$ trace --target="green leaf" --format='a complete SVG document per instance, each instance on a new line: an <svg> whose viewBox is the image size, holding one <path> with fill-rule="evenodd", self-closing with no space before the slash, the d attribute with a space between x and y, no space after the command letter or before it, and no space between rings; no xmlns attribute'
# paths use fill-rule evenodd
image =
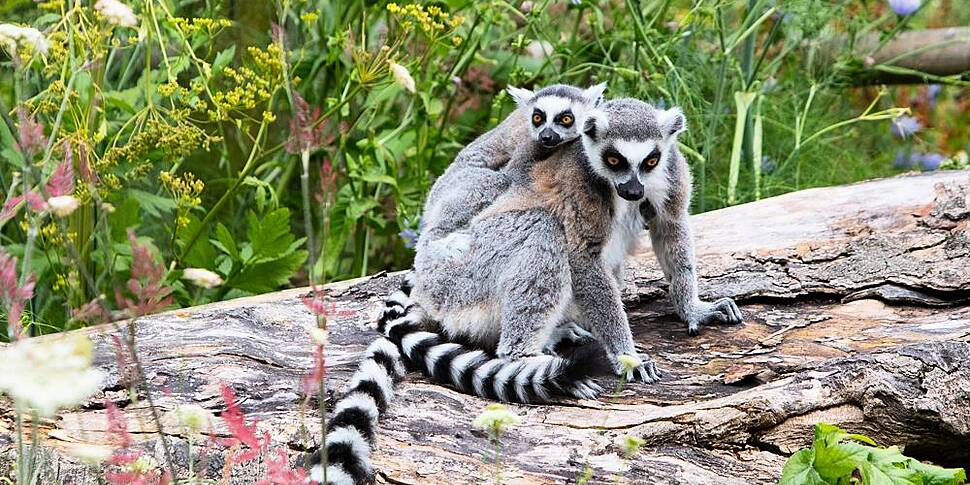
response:
<svg viewBox="0 0 970 485"><path fill-rule="evenodd" d="M211 242L213 245L231 257L233 261L241 261L239 251L234 239L229 231L222 223L218 223L216 229L216 240Z"/></svg>
<svg viewBox="0 0 970 485"><path fill-rule="evenodd" d="M257 258L275 258L286 254L288 247L296 240L290 230L290 211L286 208L280 208L266 214L260 220L253 212L248 215L249 226L247 230L247 236L252 248L253 256Z"/></svg>
<svg viewBox="0 0 970 485"><path fill-rule="evenodd" d="M219 72L233 60L235 53L235 45L233 45L217 54L212 64L211 69L212 73L215 74Z"/></svg>
<svg viewBox="0 0 970 485"><path fill-rule="evenodd" d="M347 209L347 218L352 221L356 221L375 208L379 207L379 204L374 200L369 198L367 199L359 199L351 200Z"/></svg>
<svg viewBox="0 0 970 485"><path fill-rule="evenodd" d="M211 269L216 269L215 261L216 255L216 251L209 239L202 234L197 240L188 254L185 255L183 262L186 266L193 267ZM187 243L187 239L198 230L200 230L201 220L190 212L187 216L189 220L189 224L185 227L180 229L177 234L177 241L180 248L184 248Z"/></svg>
<svg viewBox="0 0 970 485"><path fill-rule="evenodd" d="M815 453L813 449L804 449L791 456L783 467L782 475L778 485L828 485L826 481L822 479L813 466L815 457Z"/></svg>
<svg viewBox="0 0 970 485"><path fill-rule="evenodd" d="M924 485L960 485L966 482L966 473L964 469L960 468L947 469L934 465L926 464L910 458L909 467L922 475Z"/></svg>
<svg viewBox="0 0 970 485"><path fill-rule="evenodd" d="M267 262L247 266L235 277L227 283L231 287L254 293L261 293L273 291L288 283L290 278L302 267L308 255L306 250L298 250L282 258Z"/></svg>
<svg viewBox="0 0 970 485"><path fill-rule="evenodd" d="M124 244L127 240L127 229L136 227L140 224L139 209L140 205L137 199L133 197L128 197L120 204L115 207L115 211L108 215L108 219L110 224L112 241Z"/></svg>
<svg viewBox="0 0 970 485"><path fill-rule="evenodd" d="M171 199L140 190L136 189L130 189L129 194L136 198L147 214L153 217L160 218L164 214L176 209L176 202Z"/></svg>
<svg viewBox="0 0 970 485"><path fill-rule="evenodd" d="M918 472L900 467L893 463L886 463L879 465L869 462L863 462L859 468L865 485L923 485L923 480Z"/></svg>
<svg viewBox="0 0 970 485"><path fill-rule="evenodd" d="M117 108L130 114L136 114L139 97L143 91L141 87L136 88L131 88L121 91L108 91L103 93L103 97L106 106Z"/></svg>
<svg viewBox="0 0 970 485"><path fill-rule="evenodd" d="M834 481L852 474L858 467L860 463L865 462L870 450L863 446L851 443L835 443L830 446L816 446L815 451L815 458L814 465L820 476L827 481Z"/></svg>

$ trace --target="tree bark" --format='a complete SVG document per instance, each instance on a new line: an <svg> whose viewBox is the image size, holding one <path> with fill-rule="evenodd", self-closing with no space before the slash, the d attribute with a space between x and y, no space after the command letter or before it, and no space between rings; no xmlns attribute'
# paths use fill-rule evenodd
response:
<svg viewBox="0 0 970 485"><path fill-rule="evenodd" d="M970 171L952 171L900 177L847 186L802 191L693 217L703 297L736 297L746 318L740 326L707 326L698 337L689 337L667 303L661 271L648 247L630 262L624 298L640 350L652 355L666 374L660 383L624 385L619 393L594 400L510 407L522 420L501 437L502 483L573 483L589 467L592 483L775 484L788 454L810 443L813 423L826 422L869 435L881 443L904 445L907 455L949 466L966 466L970 457ZM305 288L145 317L137 322L138 347L156 400L164 412L190 402L217 412L225 408L219 396L220 383L232 384L245 412L273 435L273 443L295 456L320 442L316 402L302 395L300 378L310 370L312 346L304 326L314 319L298 300ZM493 482L497 469L490 457L495 447L470 423L489 401L467 396L409 374L381 422L374 457L380 483L437 484ZM62 451L71 442L106 444L104 399L114 400L127 412L129 428L161 462L162 457L144 399L131 403L119 376L111 343L112 325L83 329L96 343L96 364L110 373L103 391L84 407L63 413L40 429L46 454L44 483L97 484L92 472ZM361 352L376 334L370 329L382 297L398 285L400 276L382 274L329 286L336 314L331 318L327 354L329 390L334 396L354 371ZM16 451L12 411L7 404L0 420L1 471L9 472ZM186 462L185 436L163 419L180 466ZM626 434L646 440L643 450L624 459L617 441ZM222 447L216 443L205 469L209 478L222 477ZM252 483L262 472L259 464L250 464L235 471L232 483ZM617 389L617 380L605 376L600 383L607 389ZM226 437L226 427L218 422L212 434Z"/></svg>

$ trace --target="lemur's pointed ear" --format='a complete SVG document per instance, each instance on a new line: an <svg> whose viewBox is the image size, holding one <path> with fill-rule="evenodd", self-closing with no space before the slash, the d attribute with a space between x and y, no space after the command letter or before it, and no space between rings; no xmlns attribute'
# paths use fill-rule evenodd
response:
<svg viewBox="0 0 970 485"><path fill-rule="evenodd" d="M658 114L658 121L664 138L678 135L687 129L686 120L682 111L679 107L674 107L667 110L660 111Z"/></svg>
<svg viewBox="0 0 970 485"><path fill-rule="evenodd" d="M586 89L583 93L584 98L594 106L599 105L603 101L603 97L606 87L607 87L605 82L603 82L592 86Z"/></svg>
<svg viewBox="0 0 970 485"><path fill-rule="evenodd" d="M586 116L583 125L583 134L593 141L597 141L599 136L606 127L607 123L605 114L598 110L591 110Z"/></svg>
<svg viewBox="0 0 970 485"><path fill-rule="evenodd" d="M533 98L534 94L531 90L520 88L513 86L508 86L507 89L508 92L520 107L524 105Z"/></svg>

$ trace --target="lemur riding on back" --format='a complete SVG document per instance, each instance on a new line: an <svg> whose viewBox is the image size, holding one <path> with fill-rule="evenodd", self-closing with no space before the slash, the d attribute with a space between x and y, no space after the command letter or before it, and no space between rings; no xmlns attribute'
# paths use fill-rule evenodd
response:
<svg viewBox="0 0 970 485"><path fill-rule="evenodd" d="M545 159L561 145L576 140L579 135L579 119L602 100L605 84L599 84L584 90L568 85L552 85L534 92L514 87L508 89L518 106L503 122L462 149L448 168L432 187L425 203L417 248L418 252L429 242L466 227L473 217L490 204L510 187L510 180L505 171L516 150L533 142L540 147L538 156Z"/></svg>

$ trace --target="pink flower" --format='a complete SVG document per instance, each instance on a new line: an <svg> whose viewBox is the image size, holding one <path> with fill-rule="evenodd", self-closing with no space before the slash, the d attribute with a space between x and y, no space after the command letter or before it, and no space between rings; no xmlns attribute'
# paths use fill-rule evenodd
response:
<svg viewBox="0 0 970 485"><path fill-rule="evenodd" d="M16 144L16 148L24 154L24 158L30 161L34 155L41 153L45 149L46 141L44 134L43 125L35 121L33 117L28 114L22 107L17 110L19 125L20 142Z"/></svg>
<svg viewBox="0 0 970 485"><path fill-rule="evenodd" d="M249 461L255 458L267 448L270 438L268 433L263 433L262 438L258 434L258 429L255 423L246 423L245 416L237 405L235 395L232 389L226 385L222 385L222 396L228 408L221 415L232 437L222 440L223 445L233 447L244 445L248 449L241 453L231 453L227 455L227 460L232 463L240 463Z"/></svg>
<svg viewBox="0 0 970 485"><path fill-rule="evenodd" d="M264 478L256 482L256 485L305 485L308 479L305 472L301 469L296 469L290 468L288 458L286 452L282 448L278 448L274 456L267 456L265 461L267 469Z"/></svg>
<svg viewBox="0 0 970 485"><path fill-rule="evenodd" d="M134 296L134 300L126 297L118 290L116 290L116 300L119 307L126 308L135 316L150 314L165 308L172 303L171 288L164 286L165 269L163 265L156 262L148 247L138 242L134 232L129 228L128 236L132 252L131 278L127 281L127 287L130 293Z"/></svg>
<svg viewBox="0 0 970 485"><path fill-rule="evenodd" d="M23 286L20 286L16 269L18 260L0 249L0 301L7 307L8 321L8 336L12 339L19 339L23 337L23 328L20 322L25 305L33 296L33 291L35 283L35 277L32 273Z"/></svg>
<svg viewBox="0 0 970 485"><path fill-rule="evenodd" d="M324 346L318 344L315 348L313 366L311 373L303 377L302 381L304 394L308 396L313 395L318 393L321 384L326 374Z"/></svg>
<svg viewBox="0 0 970 485"><path fill-rule="evenodd" d="M291 136L286 143L286 149L289 153L294 154L307 150L311 150L331 140L323 140L323 133L326 127L326 123L318 123L320 116L320 107L315 107L311 113L309 105L299 93L293 90L295 116L290 119L289 125Z"/></svg>

